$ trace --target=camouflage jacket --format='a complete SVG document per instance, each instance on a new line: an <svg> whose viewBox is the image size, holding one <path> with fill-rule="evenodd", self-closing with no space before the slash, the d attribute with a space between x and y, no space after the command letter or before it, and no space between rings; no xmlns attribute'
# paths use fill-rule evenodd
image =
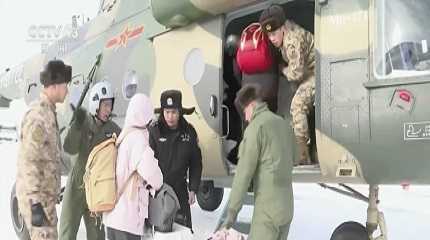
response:
<svg viewBox="0 0 430 240"><path fill-rule="evenodd" d="M56 198L60 190L60 184L61 178L60 174L61 142L58 128L55 104L51 103L45 94L41 93L38 101L31 103L28 111L24 117L21 125L20 144L18 155L17 168L17 194L29 200L33 203L43 202L47 199L51 199Z"/></svg>
<svg viewBox="0 0 430 240"><path fill-rule="evenodd" d="M282 70L284 75L286 76L289 81L293 81L300 82L304 80L309 75L314 74L315 62L314 42L314 38L312 34L298 25L291 21L287 20L284 25L284 33L283 44L280 50L284 61L289 65Z"/></svg>

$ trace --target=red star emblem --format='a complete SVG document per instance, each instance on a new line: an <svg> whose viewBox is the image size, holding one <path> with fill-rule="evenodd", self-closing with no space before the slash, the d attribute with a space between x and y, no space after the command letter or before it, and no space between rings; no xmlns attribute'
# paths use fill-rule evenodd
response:
<svg viewBox="0 0 430 240"><path fill-rule="evenodd" d="M119 36L114 37L108 41L105 47L108 48L110 48L116 46L115 50L121 47L126 47L129 40L130 40L137 37L142 33L143 33L144 28L143 26L137 27L133 29L130 30L128 26L119 34Z"/></svg>
<svg viewBox="0 0 430 240"><path fill-rule="evenodd" d="M119 48L121 46L126 47L129 37L130 32L128 27L128 25L120 35L119 38L120 38L119 43L117 48Z"/></svg>

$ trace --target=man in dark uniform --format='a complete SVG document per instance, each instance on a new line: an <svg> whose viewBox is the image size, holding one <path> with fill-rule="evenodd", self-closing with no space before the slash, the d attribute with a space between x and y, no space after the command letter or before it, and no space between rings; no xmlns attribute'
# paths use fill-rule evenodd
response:
<svg viewBox="0 0 430 240"><path fill-rule="evenodd" d="M169 90L162 93L160 100L162 108L155 111L160 113L158 120L152 123L149 129L149 143L154 152L155 157L158 159L159 166L163 174L164 182L171 186L177 195L180 205L180 209L176 218L176 222L192 228L190 205L194 204L195 200L195 195L199 188L201 178L202 166L202 162L201 151L198 145L198 139L197 134L193 126L187 122L183 116L194 112L194 108L188 109L182 107L182 96L180 91L174 90ZM187 172L189 177L187 186Z"/></svg>

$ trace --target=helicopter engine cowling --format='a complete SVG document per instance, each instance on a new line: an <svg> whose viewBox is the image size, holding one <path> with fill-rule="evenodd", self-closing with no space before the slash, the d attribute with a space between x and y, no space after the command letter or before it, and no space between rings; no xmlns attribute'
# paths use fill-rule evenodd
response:
<svg viewBox="0 0 430 240"><path fill-rule="evenodd" d="M155 18L159 23L169 28L181 27L209 16L214 16L220 14L229 12L239 8L262 0L177 0L173 1L157 0L152 0L151 3L152 11Z"/></svg>

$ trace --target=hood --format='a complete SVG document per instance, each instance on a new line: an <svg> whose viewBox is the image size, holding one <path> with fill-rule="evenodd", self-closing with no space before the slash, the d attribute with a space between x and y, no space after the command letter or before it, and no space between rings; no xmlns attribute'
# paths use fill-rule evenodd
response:
<svg viewBox="0 0 430 240"><path fill-rule="evenodd" d="M124 129L127 128L145 128L151 119L153 119L154 113L154 109L150 99L145 95L140 93L136 93L130 100L126 114L124 125Z"/></svg>

